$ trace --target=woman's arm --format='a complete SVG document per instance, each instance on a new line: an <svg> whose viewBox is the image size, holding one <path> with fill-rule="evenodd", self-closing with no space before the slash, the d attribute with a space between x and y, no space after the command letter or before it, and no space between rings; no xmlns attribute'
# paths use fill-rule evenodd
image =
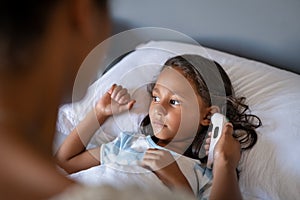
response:
<svg viewBox="0 0 300 200"><path fill-rule="evenodd" d="M72 173L95 166L100 164L100 147L88 150L85 148L96 131L103 124L107 118L113 114L117 114L127 110L131 109L135 101L130 99L130 96L125 88L123 88L120 86L113 85L109 91L98 101L94 109L87 114L86 116L68 136L61 146L58 150L55 156L58 164L61 167L68 173Z"/></svg>
<svg viewBox="0 0 300 200"><path fill-rule="evenodd" d="M240 144L237 140L233 138L232 134L233 128L231 124L227 123L225 126L224 133L221 137L216 146L214 152L213 183L211 192L210 199L215 200L222 199L238 200L242 199L242 197L239 186L236 171L241 155L240 150Z"/></svg>

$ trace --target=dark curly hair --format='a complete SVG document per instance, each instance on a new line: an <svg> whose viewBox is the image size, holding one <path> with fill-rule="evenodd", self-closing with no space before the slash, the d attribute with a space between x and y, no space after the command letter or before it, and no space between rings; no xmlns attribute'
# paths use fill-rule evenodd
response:
<svg viewBox="0 0 300 200"><path fill-rule="evenodd" d="M220 112L226 116L229 122L233 124L234 131L233 135L240 143L243 150L249 149L254 146L257 140L257 132L254 130L262 124L260 119L255 115L251 114L248 105L245 104L246 97L236 97L230 80L223 68L216 62L205 58L199 55L188 54L179 56L173 57L166 61L162 70L167 67L171 67L180 71L191 83L198 94L200 95L207 106L217 105L220 109ZM184 155L193 158L199 159L203 162L206 162L207 156L205 156L205 152L202 145L208 132L211 127L207 126L206 127L200 126L192 143L185 152ZM149 116L146 116L141 124L142 132L145 133L149 131L150 121ZM153 84L149 88L149 92L152 92Z"/></svg>

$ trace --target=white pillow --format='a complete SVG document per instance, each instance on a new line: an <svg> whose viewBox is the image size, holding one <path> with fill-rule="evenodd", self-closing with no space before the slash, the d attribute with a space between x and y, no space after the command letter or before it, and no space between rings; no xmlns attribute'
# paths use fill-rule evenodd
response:
<svg viewBox="0 0 300 200"><path fill-rule="evenodd" d="M57 124L57 136L56 147L60 144L63 139L95 104L96 100L114 83L121 84L127 88L137 102L132 110L107 120L100 131L99 129L92 141L91 146L98 145L102 142L110 141L122 131L130 131L137 132L139 124L147 113L150 97L146 90L145 84L154 81L159 72L162 65L168 58L181 54L198 54L216 61L221 64L230 77L237 96L247 96L247 103L254 114L261 118L263 126L258 129L258 143L251 149L243 154L240 166L241 171L239 183L245 199L297 199L300 195L300 163L298 155L300 151L300 117L300 76L290 72L278 69L262 63L195 45L164 41L152 41L136 48L136 50L125 57L103 76L96 81L89 89L85 98L77 103L65 105L60 108Z"/></svg>

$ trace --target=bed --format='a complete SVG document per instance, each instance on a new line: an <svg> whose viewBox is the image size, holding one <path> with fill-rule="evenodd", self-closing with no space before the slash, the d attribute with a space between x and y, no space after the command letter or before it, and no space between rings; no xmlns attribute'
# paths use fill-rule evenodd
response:
<svg viewBox="0 0 300 200"><path fill-rule="evenodd" d="M300 195L300 163L299 159L300 145L300 100L300 76L295 73L280 69L267 64L209 48L193 43L164 40L156 41L152 40L138 45L120 58L102 75L103 71L98 72L98 76L89 87L85 97L80 101L64 105L59 109L56 138L54 145L54 150L58 147L66 136L93 106L98 99L113 83L122 84L129 92L137 102L132 110L109 119L97 132L89 144L88 148L113 140L122 131L137 131L139 123L147 113L147 108L151 99L146 89L146 84L154 81L163 63L170 57L175 55L193 53L218 61L229 75L237 95L246 97L252 113L260 117L263 125L258 130L258 140L256 145L250 150L243 153L239 166L240 172L239 183L244 199L297 199ZM88 180L84 179L82 173L76 178L88 184ZM85 174L96 173L91 170Z"/></svg>

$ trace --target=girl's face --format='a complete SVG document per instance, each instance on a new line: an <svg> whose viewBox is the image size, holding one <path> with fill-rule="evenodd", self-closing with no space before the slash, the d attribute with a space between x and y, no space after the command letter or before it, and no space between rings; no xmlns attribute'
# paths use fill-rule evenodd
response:
<svg viewBox="0 0 300 200"><path fill-rule="evenodd" d="M205 116L206 108L202 99L195 91L192 85L182 74L180 70L167 67L160 74L152 92L152 101L150 105L149 112L150 119L154 134L159 140L167 145L171 142L184 142L191 144L199 127L200 120Z"/></svg>

